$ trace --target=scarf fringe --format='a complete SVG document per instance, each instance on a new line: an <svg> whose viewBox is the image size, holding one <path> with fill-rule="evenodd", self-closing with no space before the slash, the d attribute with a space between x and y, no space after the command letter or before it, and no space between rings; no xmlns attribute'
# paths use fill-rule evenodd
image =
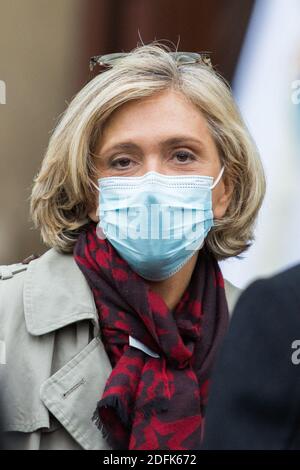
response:
<svg viewBox="0 0 300 470"><path fill-rule="evenodd" d="M120 446L120 442L116 442L113 434L105 425L100 418L99 409L103 407L112 407L116 412L123 424L128 430L128 437L131 433L131 418L125 411L118 396L110 396L97 402L97 406L93 414L92 419L97 428L101 433L103 438L112 449L119 449L123 450L129 448ZM169 409L170 400L163 397L156 397L137 410L135 408L133 415L137 412L142 412L144 419L148 420L157 413L167 412Z"/></svg>
<svg viewBox="0 0 300 470"><path fill-rule="evenodd" d="M125 428L127 428L128 432L128 436L130 435L131 423L131 419L127 413L126 413L118 396L112 395L98 401L97 406L92 416L92 420L95 424L108 444L112 449L119 449L123 450L128 448L128 446L124 447L120 446L120 442L116 442L114 436L113 431L111 432L105 425L102 421L99 412L101 408L106 407L110 407L114 409L117 415L120 419Z"/></svg>
<svg viewBox="0 0 300 470"><path fill-rule="evenodd" d="M114 409L116 413L120 418L122 422L123 425L128 429L131 425L131 417L126 411L118 395L110 395L105 398L100 400L97 404L97 409L100 410L100 408L106 407L110 407Z"/></svg>
<svg viewBox="0 0 300 470"><path fill-rule="evenodd" d="M98 408L99 407L97 407L93 414L92 419L92 420L98 429L101 432L104 439L107 440L109 433L105 426L102 422L99 415Z"/></svg>
<svg viewBox="0 0 300 470"><path fill-rule="evenodd" d="M98 407L94 412L92 418L92 420L97 427L98 430L100 431L103 438L106 442L112 451L113 450L122 450L127 449L120 446L120 443L116 443L114 435L110 432L102 422L99 416Z"/></svg>

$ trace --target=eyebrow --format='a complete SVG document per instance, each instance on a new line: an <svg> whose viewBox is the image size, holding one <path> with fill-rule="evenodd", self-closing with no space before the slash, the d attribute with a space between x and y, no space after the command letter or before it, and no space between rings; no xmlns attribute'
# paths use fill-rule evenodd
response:
<svg viewBox="0 0 300 470"><path fill-rule="evenodd" d="M200 140L191 137L183 136L175 136L177 137L172 137L162 141L161 143L162 147L168 147L176 145L181 145L189 143L193 143L198 145L199 147L204 148L205 146L204 142ZM132 141L128 141L124 142L120 142L115 144L104 151L99 152L102 154L107 153L113 151L121 151L140 150L140 146Z"/></svg>

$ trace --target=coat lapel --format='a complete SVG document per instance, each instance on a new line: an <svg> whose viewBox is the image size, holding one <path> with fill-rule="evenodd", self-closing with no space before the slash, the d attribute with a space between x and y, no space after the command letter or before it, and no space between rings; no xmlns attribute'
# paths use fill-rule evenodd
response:
<svg viewBox="0 0 300 470"><path fill-rule="evenodd" d="M111 372L112 368L100 338L94 338L83 350L64 366L42 384L40 395L41 399L46 406L61 423L78 443L86 450L109 450L110 448L100 432L92 420L92 417L98 401L100 400L107 380Z"/></svg>

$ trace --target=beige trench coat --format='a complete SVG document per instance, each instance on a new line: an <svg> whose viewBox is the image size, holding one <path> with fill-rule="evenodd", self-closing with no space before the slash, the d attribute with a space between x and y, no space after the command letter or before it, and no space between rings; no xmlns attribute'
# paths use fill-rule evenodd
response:
<svg viewBox="0 0 300 470"><path fill-rule="evenodd" d="M57 449L111 450L91 419L97 402L100 398L112 368L108 357L99 336L99 326L97 312L92 292L71 254L62 254L53 248L28 264L19 263L0 267L0 392L5 408L5 426L6 446L12 449ZM225 280L225 292L231 313L240 291Z"/></svg>

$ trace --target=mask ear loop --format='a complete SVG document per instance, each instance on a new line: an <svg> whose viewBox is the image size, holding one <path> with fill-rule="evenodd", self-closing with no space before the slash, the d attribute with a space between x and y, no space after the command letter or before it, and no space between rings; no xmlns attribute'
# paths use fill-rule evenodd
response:
<svg viewBox="0 0 300 470"><path fill-rule="evenodd" d="M90 179L91 184L99 191L100 191L99 187L91 180ZM96 211L96 217L97 215L99 219L99 203Z"/></svg>
<svg viewBox="0 0 300 470"><path fill-rule="evenodd" d="M211 187L212 190L219 182L222 177L222 176L224 172L225 167L223 166L218 176L215 181Z"/></svg>
<svg viewBox="0 0 300 470"><path fill-rule="evenodd" d="M90 181L93 186L99 191L99 187L97 186L96 185L93 181Z"/></svg>

